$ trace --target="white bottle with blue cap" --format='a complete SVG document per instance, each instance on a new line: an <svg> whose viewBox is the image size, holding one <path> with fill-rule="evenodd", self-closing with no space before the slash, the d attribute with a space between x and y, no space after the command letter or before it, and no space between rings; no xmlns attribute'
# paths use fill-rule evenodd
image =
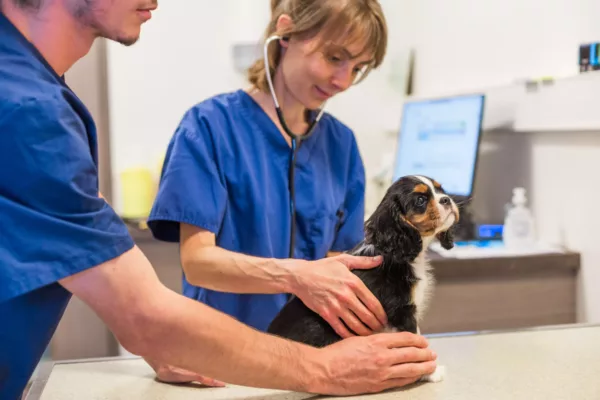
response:
<svg viewBox="0 0 600 400"><path fill-rule="evenodd" d="M524 249L533 246L535 242L534 226L534 222L532 214L530 210L526 205L527 201L525 189L521 187L513 188L512 206L506 213L503 232L503 240L506 247L513 249Z"/></svg>

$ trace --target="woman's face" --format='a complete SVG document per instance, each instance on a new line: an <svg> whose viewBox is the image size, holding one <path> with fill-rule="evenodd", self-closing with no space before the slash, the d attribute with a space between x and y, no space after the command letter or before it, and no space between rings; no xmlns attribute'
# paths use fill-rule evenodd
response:
<svg viewBox="0 0 600 400"><path fill-rule="evenodd" d="M370 61L372 57L370 53L364 51L364 44L357 41L347 44L342 41L338 44L326 44L320 47L320 36L305 40L292 37L288 42L281 41L283 51L280 66L286 88L295 99L309 109L316 109L333 96L348 89L357 79ZM364 53L357 57L360 52Z"/></svg>

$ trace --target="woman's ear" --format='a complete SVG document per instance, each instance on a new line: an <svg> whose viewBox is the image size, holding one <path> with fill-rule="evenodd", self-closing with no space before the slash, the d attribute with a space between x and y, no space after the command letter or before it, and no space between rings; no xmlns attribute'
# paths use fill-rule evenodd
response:
<svg viewBox="0 0 600 400"><path fill-rule="evenodd" d="M293 27L293 22L290 16L286 14L282 14L277 21L276 28L276 32L283 38L279 42L281 47L287 48L289 44L289 35L283 34L280 32L290 32Z"/></svg>
<svg viewBox="0 0 600 400"><path fill-rule="evenodd" d="M438 240L440 241L440 243L444 249L449 250L453 248L454 246L454 235L451 229L448 230L443 232L441 232L436 235Z"/></svg>

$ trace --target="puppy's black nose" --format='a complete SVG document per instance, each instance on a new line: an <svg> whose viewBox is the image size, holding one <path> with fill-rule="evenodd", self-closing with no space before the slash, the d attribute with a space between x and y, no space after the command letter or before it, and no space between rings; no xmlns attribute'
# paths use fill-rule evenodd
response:
<svg viewBox="0 0 600 400"><path fill-rule="evenodd" d="M451 205L451 201L450 197L446 196L442 197L439 201L441 205L447 206Z"/></svg>

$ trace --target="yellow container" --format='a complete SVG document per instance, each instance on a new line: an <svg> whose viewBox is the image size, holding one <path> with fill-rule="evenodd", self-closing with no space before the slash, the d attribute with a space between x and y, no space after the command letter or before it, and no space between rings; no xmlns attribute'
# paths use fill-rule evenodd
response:
<svg viewBox="0 0 600 400"><path fill-rule="evenodd" d="M155 184L153 175L149 169L145 168L131 168L121 172L120 177L121 182L122 214L122 218L135 219L142 219L147 218L151 210L155 195Z"/></svg>

